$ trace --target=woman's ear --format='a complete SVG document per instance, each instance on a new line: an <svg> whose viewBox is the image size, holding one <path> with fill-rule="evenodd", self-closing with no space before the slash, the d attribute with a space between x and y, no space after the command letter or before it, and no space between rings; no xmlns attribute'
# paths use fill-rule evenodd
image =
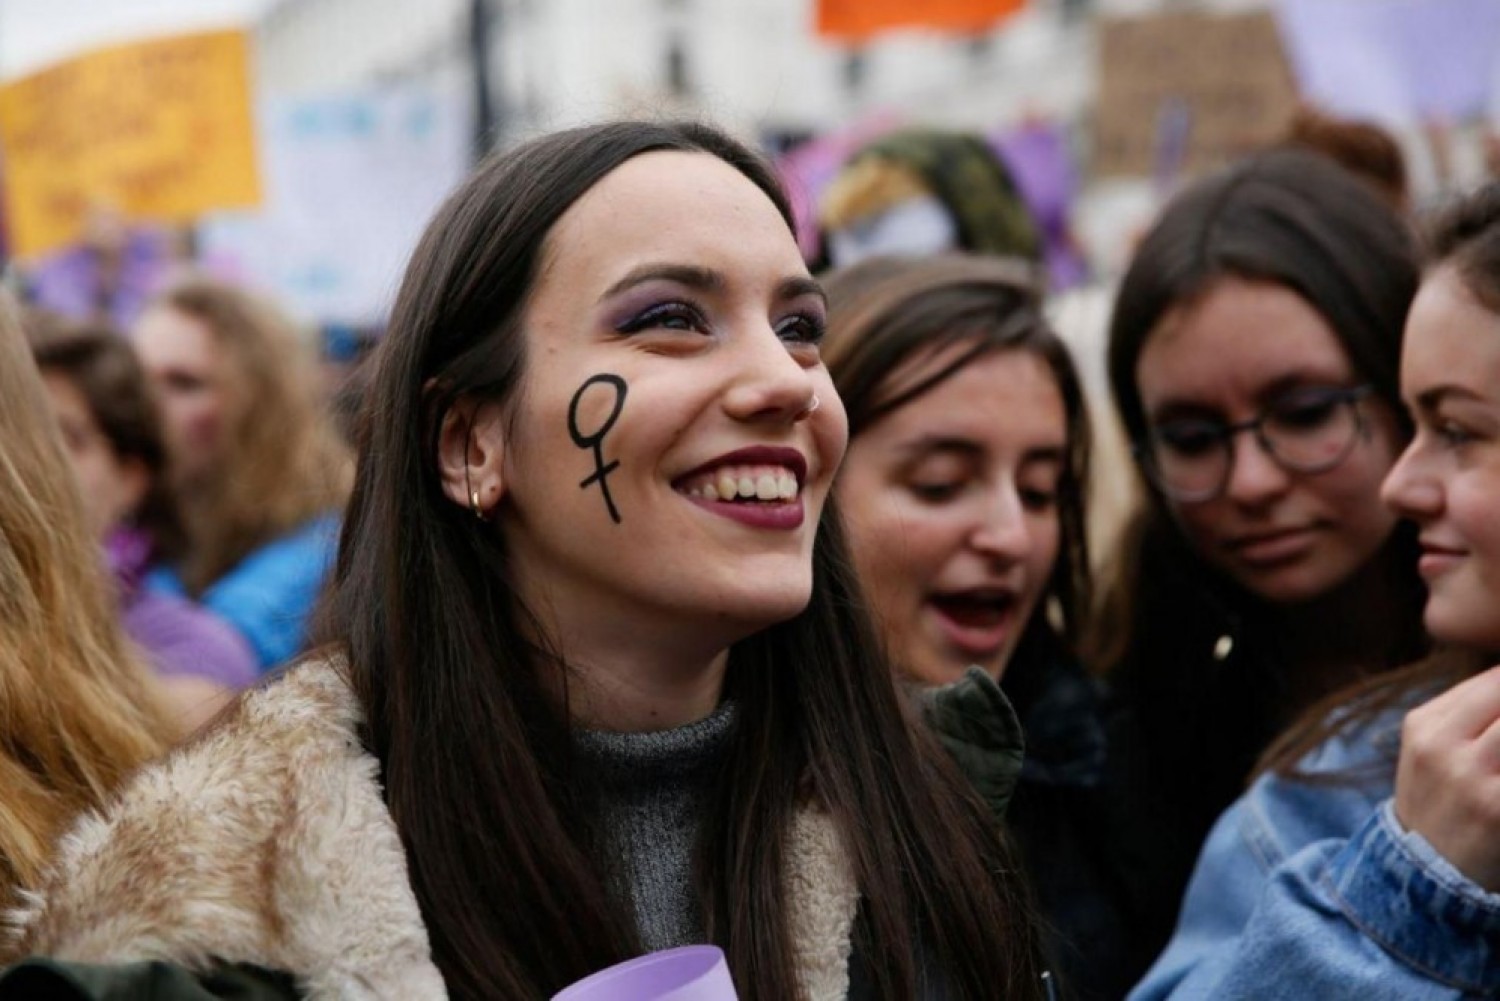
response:
<svg viewBox="0 0 1500 1001"><path fill-rule="evenodd" d="M504 432L501 408L492 402L462 396L443 414L437 448L437 463L444 494L482 520L487 520L503 498L506 488L503 475Z"/></svg>

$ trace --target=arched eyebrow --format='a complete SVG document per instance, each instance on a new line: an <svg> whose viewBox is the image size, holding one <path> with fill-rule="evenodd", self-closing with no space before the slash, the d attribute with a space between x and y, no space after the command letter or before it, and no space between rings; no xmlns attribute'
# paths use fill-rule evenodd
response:
<svg viewBox="0 0 1500 1001"><path fill-rule="evenodd" d="M816 298L826 305L827 297L822 287L815 279L804 276L794 276L785 279L778 284L777 289L778 298L783 300L798 298L806 296Z"/></svg>
<svg viewBox="0 0 1500 1001"><path fill-rule="evenodd" d="M1489 402L1482 396L1467 388L1456 385L1442 385L1425 390L1415 397L1416 408L1423 413L1435 412L1443 403L1451 399L1462 401Z"/></svg>
<svg viewBox="0 0 1500 1001"><path fill-rule="evenodd" d="M924 434L902 444L898 451L902 458L909 460L925 457L932 454L951 454L963 457L976 457L982 455L984 450L978 443L966 437L943 434Z"/></svg>
<svg viewBox="0 0 1500 1001"><path fill-rule="evenodd" d="M634 268L609 287L601 298L602 302L633 287L652 281L667 281L705 292L720 292L727 284L724 274L716 270L693 265L677 264L648 264ZM810 277L801 275L784 278L776 287L777 299L784 300L808 296L815 297L826 304L826 295L818 282Z"/></svg>
<svg viewBox="0 0 1500 1001"><path fill-rule="evenodd" d="M967 456L983 455L985 446L966 436L940 433L922 435L901 445L898 450L903 456L916 457L937 453L946 453ZM1050 462L1065 463L1067 459L1066 446L1062 444L1054 445L1046 444L1028 448L1022 455L1021 462Z"/></svg>
<svg viewBox="0 0 1500 1001"><path fill-rule="evenodd" d="M1348 374L1340 375L1320 367L1304 365L1282 374L1256 391L1254 399L1258 406L1268 406L1296 390L1314 387L1339 387L1353 384L1358 377ZM1156 404L1146 416L1152 425L1183 418L1218 420L1223 419L1218 406L1196 398L1169 396Z"/></svg>
<svg viewBox="0 0 1500 1001"><path fill-rule="evenodd" d="M1062 446L1043 446L1030 449L1023 454L1021 462L1023 465L1032 464L1051 464L1061 466L1067 466L1067 455L1066 448Z"/></svg>

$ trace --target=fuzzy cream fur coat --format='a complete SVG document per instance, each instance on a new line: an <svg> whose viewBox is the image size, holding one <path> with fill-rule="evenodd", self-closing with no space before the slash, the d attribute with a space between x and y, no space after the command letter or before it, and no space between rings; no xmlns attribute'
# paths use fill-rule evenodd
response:
<svg viewBox="0 0 1500 1001"><path fill-rule="evenodd" d="M201 970L218 960L292 972L308 997L323 999L427 999L447 996L407 874L403 848L377 779L377 764L358 741L359 707L336 661L308 661L273 683L245 695L231 717L199 739L136 775L106 812L84 818L63 838L52 873L16 916L24 953L80 962L112 963L159 959ZM832 823L821 813L806 811L796 819L788 877L793 940L805 994L812 1001L843 998L847 990L850 933L859 897Z"/></svg>

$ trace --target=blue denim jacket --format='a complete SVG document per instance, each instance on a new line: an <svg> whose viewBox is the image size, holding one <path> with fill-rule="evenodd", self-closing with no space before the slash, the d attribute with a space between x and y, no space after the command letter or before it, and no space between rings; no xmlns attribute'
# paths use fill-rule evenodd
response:
<svg viewBox="0 0 1500 1001"><path fill-rule="evenodd" d="M1302 761L1301 772L1318 777L1358 770L1359 780L1317 782L1264 775L1221 816L1204 846L1188 889L1177 928L1165 951L1130 996L1130 1001L1294 998L1412 1001L1500 996L1500 894L1489 893L1460 874L1419 835L1404 830L1395 817L1391 800L1401 715L1396 712L1329 741Z"/></svg>
<svg viewBox="0 0 1500 1001"><path fill-rule="evenodd" d="M299 654L306 647L308 619L336 555L341 518L334 513L320 516L251 552L241 562L208 587L196 600L239 630L253 650L262 673ZM187 597L186 589L175 568L158 566L145 577L144 585L149 591Z"/></svg>

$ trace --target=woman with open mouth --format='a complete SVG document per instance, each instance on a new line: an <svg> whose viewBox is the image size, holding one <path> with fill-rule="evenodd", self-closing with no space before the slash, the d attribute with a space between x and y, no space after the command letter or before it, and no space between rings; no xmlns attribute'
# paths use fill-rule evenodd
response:
<svg viewBox="0 0 1500 1001"><path fill-rule="evenodd" d="M1084 533L1084 487L1088 474L1089 428L1077 374L1066 349L1041 314L1040 292L1018 261L947 253L924 259L873 258L826 276L831 322L825 357L849 416L850 446L836 485L860 581L893 664L908 681L933 693L928 717L997 811L1015 790L1006 814L1050 929L1048 949L1066 997L1120 997L1135 972L1119 967L1120 921L1109 895L1102 843L1112 826L1100 816L1105 751L1098 695L1072 652L1088 602L1088 563ZM1017 785L1015 725L1006 694L1019 717L1026 747Z"/></svg>
<svg viewBox="0 0 1500 1001"><path fill-rule="evenodd" d="M1455 999L1500 996L1500 666L1500 526L1493 515L1500 500L1500 185L1493 184L1452 208L1433 228L1429 266L1407 321L1400 368L1401 394L1415 422L1415 436L1383 483L1382 498L1420 531L1420 556L1413 559L1429 588L1422 621L1443 650L1406 668L1366 680L1314 706L1275 745L1259 778L1216 824L1196 867L1176 935L1131 1001L1208 998Z"/></svg>
<svg viewBox="0 0 1500 1001"><path fill-rule="evenodd" d="M826 301L799 254L787 203L767 164L736 141L705 125L622 122L545 135L485 162L439 211L415 251L374 364L357 473L319 649L249 696L190 748L139 775L114 806L77 827L26 915L24 947L58 960L29 964L9 976L81 978L75 963L130 963L114 974L240 981L275 996L538 999L639 953L706 941L722 947L741 997L772 999L1042 998L1035 934L1012 852L939 744L907 719L849 577L828 493L846 444L847 421L821 357Z"/></svg>

